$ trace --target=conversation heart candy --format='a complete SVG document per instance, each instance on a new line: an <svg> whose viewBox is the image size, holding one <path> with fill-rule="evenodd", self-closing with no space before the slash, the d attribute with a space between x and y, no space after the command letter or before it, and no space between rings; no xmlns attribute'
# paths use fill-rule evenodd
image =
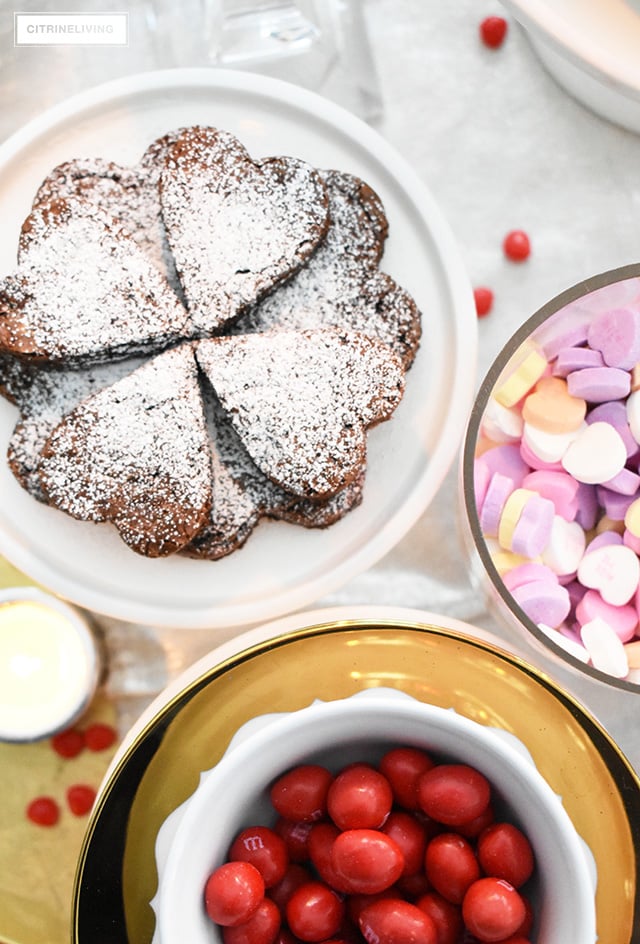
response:
<svg viewBox="0 0 640 944"><path fill-rule="evenodd" d="M629 667L623 644L611 627L601 618L597 618L582 626L580 633L581 638L590 656L592 664L601 671L618 678L623 678L627 675Z"/></svg>
<svg viewBox="0 0 640 944"><path fill-rule="evenodd" d="M482 421L482 433L490 438L496 443L518 441L522 434L523 423L522 416L519 410L505 407L493 397L489 397Z"/></svg>
<svg viewBox="0 0 640 944"><path fill-rule="evenodd" d="M552 502L535 494L524 506L513 531L512 540L512 550L529 558L533 558L542 553L550 538L554 514L554 507Z"/></svg>
<svg viewBox="0 0 640 944"><path fill-rule="evenodd" d="M526 424L548 433L566 434L580 428L586 414L586 403L584 399L571 394L567 382L560 377L543 377L536 385L534 391L527 396L522 407L522 417Z"/></svg>
<svg viewBox="0 0 640 944"><path fill-rule="evenodd" d="M640 444L640 389L630 394L626 401L626 406L627 420L634 439Z"/></svg>
<svg viewBox="0 0 640 944"><path fill-rule="evenodd" d="M598 422L586 426L569 446L562 459L562 464L566 471L579 481L589 484L597 484L610 480L622 470L626 461L626 449L620 434L609 423Z"/></svg>
<svg viewBox="0 0 640 944"><path fill-rule="evenodd" d="M636 498L628 507L624 518L625 527L636 537L640 537L640 498Z"/></svg>
<svg viewBox="0 0 640 944"><path fill-rule="evenodd" d="M590 424L601 421L607 422L615 428L625 443L628 458L637 453L639 447L633 436L628 422L626 404L622 401L616 400L600 404L590 409L586 417L586 422Z"/></svg>
<svg viewBox="0 0 640 944"><path fill-rule="evenodd" d="M582 644L577 642L572 638L568 637L556 629L540 622L539 627L551 641L568 653L586 664L591 660L588 652Z"/></svg>
<svg viewBox="0 0 640 944"><path fill-rule="evenodd" d="M523 441L536 456L545 463L549 464L560 462L571 444L578 435L579 429L563 433L552 433L533 426L525 421L523 429Z"/></svg>
<svg viewBox="0 0 640 944"><path fill-rule="evenodd" d="M577 575L581 583L585 586L599 591L604 601L616 606L627 604L636 592L640 578L640 562L636 554L628 547L623 544L621 538L619 543L600 546L593 550L589 546L578 567Z"/></svg>
<svg viewBox="0 0 640 944"><path fill-rule="evenodd" d="M604 360L600 352L587 347L572 347L565 348L559 352L553 367L553 376L566 378L567 375L573 371L589 367L599 367L604 366Z"/></svg>
<svg viewBox="0 0 640 944"><path fill-rule="evenodd" d="M601 367L599 368L587 368L570 373L567 377L567 386L569 391L573 396L585 399L593 403L601 403L626 397L630 391L630 376L627 371L611 367Z"/></svg>
<svg viewBox="0 0 640 944"><path fill-rule="evenodd" d="M485 536L494 537L498 536L498 530L503 509L508 498L514 489L514 481L500 473L495 473L489 482L480 514L480 525Z"/></svg>
<svg viewBox="0 0 640 944"><path fill-rule="evenodd" d="M640 312L630 308L618 308L603 312L592 321L588 333L588 341L590 348L600 351L607 366L630 370L640 358Z"/></svg>
<svg viewBox="0 0 640 944"><path fill-rule="evenodd" d="M543 563L551 569L556 575L563 576L574 574L577 570L584 553L586 541L583 528L576 522L567 521L559 515L555 515L551 525L549 538L541 556Z"/></svg>
<svg viewBox="0 0 640 944"><path fill-rule="evenodd" d="M528 474L523 481L522 486L535 491L542 497L547 498L553 502L556 513L560 515L568 521L572 521L575 517L577 512L579 483L565 471L537 470Z"/></svg>
<svg viewBox="0 0 640 944"><path fill-rule="evenodd" d="M548 366L547 360L532 342L527 342L516 354L508 376L500 383L494 394L496 400L507 408L515 406L533 387L543 375Z"/></svg>
<svg viewBox="0 0 640 944"><path fill-rule="evenodd" d="M512 594L514 599L530 619L536 624L542 623L557 628L566 618L570 610L570 601L568 593L564 587L555 582L548 580L539 580L530 582L515 588Z"/></svg>
<svg viewBox="0 0 640 944"><path fill-rule="evenodd" d="M596 590L587 590L581 600L576 607L576 618L581 626L597 618L601 619L611 627L622 642L626 642L633 638L638 622L638 612L632 604L614 606L606 602Z"/></svg>

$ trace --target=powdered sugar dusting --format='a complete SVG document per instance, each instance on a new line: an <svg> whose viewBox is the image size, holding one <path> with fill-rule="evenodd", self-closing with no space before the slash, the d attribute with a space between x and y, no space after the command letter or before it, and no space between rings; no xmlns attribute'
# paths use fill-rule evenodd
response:
<svg viewBox="0 0 640 944"><path fill-rule="evenodd" d="M17 365L23 376L23 383L14 386L15 400L20 410L21 416L10 439L7 454L11 470L22 486L37 500L46 502L39 475L40 454L50 434L66 414L78 405L81 401L123 378L142 365L143 361L139 358L120 361L77 370L24 368Z"/></svg>
<svg viewBox="0 0 640 944"><path fill-rule="evenodd" d="M180 289L174 262L168 245L161 215L158 185L164 151L173 138L168 136L153 143L136 167L123 167L100 158L76 159L57 166L48 176L39 189L34 200L35 207L60 198L70 199L79 198L101 208L123 224L140 248L161 273L166 276L175 291Z"/></svg>
<svg viewBox="0 0 640 944"><path fill-rule="evenodd" d="M411 365L420 342L420 314L413 298L377 269L387 231L387 222L381 202L373 190L355 176L335 171L323 171L322 175L325 181L329 198L330 225L324 240L305 266L275 292L263 299L238 321L232 329L234 333L261 331L276 327L291 329L317 328L326 325L361 332L382 339L402 358L406 368Z"/></svg>
<svg viewBox="0 0 640 944"><path fill-rule="evenodd" d="M327 498L354 480L365 464L365 428L389 417L400 401L404 388L404 371L398 358L391 354L387 346L366 336L329 329L303 332L278 331L198 342L196 355L253 461L265 474L288 491L305 498Z"/></svg>
<svg viewBox="0 0 640 944"><path fill-rule="evenodd" d="M247 452L233 426L207 381L203 377L206 409L212 456L213 498L210 516L193 540L182 553L211 560L220 558L236 550L244 544L262 517L271 517L307 527L325 527L336 521L361 501L364 475L327 501L316 502L300 499L285 491L265 476L255 464Z"/></svg>
<svg viewBox="0 0 640 944"><path fill-rule="evenodd" d="M72 359L109 359L168 345L185 334L186 313L166 282L120 225L97 207L78 200L58 200L35 208L24 224L21 239L21 262L17 271L0 284L0 347L5 350L54 361Z"/></svg>
<svg viewBox="0 0 640 944"><path fill-rule="evenodd" d="M159 355L123 379L84 401L55 428L44 448L39 472L48 501L75 517L95 521L113 520L124 539L133 549L153 557L177 551L193 537L206 518L211 502L211 476L207 435L192 347L187 344Z"/></svg>
<svg viewBox="0 0 640 944"><path fill-rule="evenodd" d="M292 158L273 158L258 162L252 161L245 149L232 135L209 128L194 128L183 131L168 150L160 185L162 212L169 240L194 324L203 333L218 330L237 318L241 312L294 271L310 256L324 234L328 223L327 197L320 175L306 163Z"/></svg>

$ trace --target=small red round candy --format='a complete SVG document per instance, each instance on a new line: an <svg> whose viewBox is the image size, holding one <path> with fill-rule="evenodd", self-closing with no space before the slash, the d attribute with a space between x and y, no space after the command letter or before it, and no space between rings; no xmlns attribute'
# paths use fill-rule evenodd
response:
<svg viewBox="0 0 640 944"><path fill-rule="evenodd" d="M37 825L49 827L54 825L58 822L60 813L59 807L57 803L53 798L46 796L41 796L31 801L28 805L26 810L26 814L29 820Z"/></svg>
<svg viewBox="0 0 640 944"><path fill-rule="evenodd" d="M85 743L83 734L79 731L75 729L67 729L55 735L51 738L51 744L54 751L60 756L66 759L70 759L76 756L83 750Z"/></svg>
<svg viewBox="0 0 640 944"><path fill-rule="evenodd" d="M462 904L462 912L464 923L468 930L484 943L501 942L519 930L526 915L525 905L517 890L505 880L489 877L479 879L468 888Z"/></svg>
<svg viewBox="0 0 640 944"><path fill-rule="evenodd" d="M233 926L245 923L256 911L264 897L265 887L262 877L256 867L247 862L237 861L224 863L210 875L205 886L205 908L208 915L214 922L222 926Z"/></svg>
<svg viewBox="0 0 640 944"><path fill-rule="evenodd" d="M429 817L448 826L458 826L475 819L485 811L489 804L491 796L491 789L488 780L475 768L462 764L441 764L422 775L419 782L418 795L421 808Z"/></svg>
<svg viewBox="0 0 640 944"><path fill-rule="evenodd" d="M415 902L416 906L430 916L436 928L438 944L459 944L463 930L463 921L460 907L448 901L442 896L436 892L431 891L423 895Z"/></svg>
<svg viewBox="0 0 640 944"><path fill-rule="evenodd" d="M489 314L492 308L494 296L492 290L486 287L476 287L474 290L474 298L477 316L480 318Z"/></svg>
<svg viewBox="0 0 640 944"><path fill-rule="evenodd" d="M253 826L242 830L235 838L229 850L229 859L233 861L244 861L249 862L256 867L262 876L266 888L269 888L281 881L285 874L289 864L289 859L286 845L283 839L270 828L262 826Z"/></svg>
<svg viewBox="0 0 640 944"><path fill-rule="evenodd" d="M344 888L350 893L363 894L376 894L390 887L400 878L404 867L404 858L401 850L395 841L378 830L364 829L355 829L342 832L336 838L331 848L331 863Z"/></svg>
<svg viewBox="0 0 640 944"><path fill-rule="evenodd" d="M507 22L503 17L497 16L489 16L481 21L479 28L480 38L485 45L491 48L497 48L502 45L506 35L508 26Z"/></svg>
<svg viewBox="0 0 640 944"><path fill-rule="evenodd" d="M290 820L314 822L322 818L326 812L327 793L333 777L329 770L319 765L299 765L276 780L271 787L270 792L271 803L280 816Z"/></svg>
<svg viewBox="0 0 640 944"><path fill-rule="evenodd" d="M421 775L434 766L434 762L426 752L417 748L405 747L390 749L379 762L379 770L386 778L391 786L395 802L406 809L413 811L419 808L417 794L418 782Z"/></svg>
<svg viewBox="0 0 640 944"><path fill-rule="evenodd" d="M396 842L402 852L404 860L403 877L412 875L420 871L423 866L427 840L426 830L422 824L412 815L403 811L392 811L380 830L383 834L388 836Z"/></svg>
<svg viewBox="0 0 640 944"><path fill-rule="evenodd" d="M226 926L222 928L222 936L224 944L274 944L280 930L281 920L280 912L274 902L265 897L261 901L256 910L246 922L236 926Z"/></svg>
<svg viewBox="0 0 640 944"><path fill-rule="evenodd" d="M86 728L83 733L84 742L86 747L90 750L96 752L104 750L112 746L115 742L117 737L117 733L114 728L110 725L102 723L94 723Z"/></svg>
<svg viewBox="0 0 640 944"><path fill-rule="evenodd" d="M331 850L334 842L340 833L335 824L327 822L313 825L308 841L309 857L318 874L322 880L336 890L345 893L347 890L334 868L331 859Z"/></svg>
<svg viewBox="0 0 640 944"><path fill-rule="evenodd" d="M79 816L87 814L93 806L96 796L96 791L93 787L83 784L77 784L69 787L66 793L67 802L70 810L74 815Z"/></svg>
<svg viewBox="0 0 640 944"><path fill-rule="evenodd" d="M345 912L345 905L335 892L322 882L313 881L301 886L293 893L286 906L286 918L289 928L296 937L305 942L320 942L331 938L340 928Z"/></svg>
<svg viewBox="0 0 640 944"><path fill-rule="evenodd" d="M313 823L307 822L298 822L279 817L274 826L274 831L285 841L290 862L304 862L309 858L308 847L308 842Z"/></svg>
<svg viewBox="0 0 640 944"><path fill-rule="evenodd" d="M362 912L359 921L359 926L366 941L374 941L378 944L438 944L436 928L431 918L417 907L401 899L385 899L376 902Z"/></svg>
<svg viewBox="0 0 640 944"><path fill-rule="evenodd" d="M281 881L269 889L267 893L269 898L275 902L281 912L283 912L290 897L299 887L312 881L312 876L309 870L300 864L296 863L292 863L288 868L284 876Z"/></svg>
<svg viewBox="0 0 640 944"><path fill-rule="evenodd" d="M528 236L523 230L515 230L508 233L505 237L503 243L503 248L506 256L512 261L521 262L529 257L531 250L530 241Z"/></svg>
<svg viewBox="0 0 640 944"><path fill-rule="evenodd" d="M479 879L481 874L479 865L471 844L467 840L455 833L442 833L432 839L427 848L425 856L425 872L434 889L453 904L460 904L468 888Z"/></svg>
<svg viewBox="0 0 640 944"><path fill-rule="evenodd" d="M380 772L365 764L355 764L345 769L337 775L329 788L327 796L327 808L329 815L340 830L354 829L376 829L383 824L390 812L393 802L393 793L388 780Z"/></svg>
<svg viewBox="0 0 640 944"><path fill-rule="evenodd" d="M487 876L502 878L518 889L531 877L534 867L534 859L532 847L526 836L516 827L510 823L500 822L487 827L481 834L478 840L477 853L481 867Z"/></svg>

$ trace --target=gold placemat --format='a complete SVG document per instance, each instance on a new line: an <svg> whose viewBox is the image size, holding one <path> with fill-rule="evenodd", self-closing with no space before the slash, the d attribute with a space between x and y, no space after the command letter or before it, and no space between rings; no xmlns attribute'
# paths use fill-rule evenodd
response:
<svg viewBox="0 0 640 944"><path fill-rule="evenodd" d="M67 944L70 937L72 891L77 862L89 816L76 816L69 810L65 792L71 785L84 784L97 790L118 744L104 750L92 751L85 747L75 758L63 758L54 750L50 739L28 744L12 744L0 742L0 941L4 944ZM86 712L74 727L81 731L97 722L116 727L116 710L103 692L99 692ZM26 809L30 801L40 796L50 796L57 802L60 812L59 820L53 827L38 826L27 818ZM4 559L0 557L0 587L34 585L32 581Z"/></svg>

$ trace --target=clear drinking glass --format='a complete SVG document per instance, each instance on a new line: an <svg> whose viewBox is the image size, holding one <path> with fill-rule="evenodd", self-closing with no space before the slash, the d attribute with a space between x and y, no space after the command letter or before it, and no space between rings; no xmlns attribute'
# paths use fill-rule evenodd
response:
<svg viewBox="0 0 640 944"><path fill-rule="evenodd" d="M165 0L148 0L146 20L154 41L161 66L195 64L194 58L212 66L252 71L289 81L330 98L369 122L381 116L382 107L378 79L369 43L361 0L189 0L180 7L181 23L175 23L176 9ZM185 43L186 23L188 27L190 52L186 54ZM200 21L201 33L194 23Z"/></svg>

